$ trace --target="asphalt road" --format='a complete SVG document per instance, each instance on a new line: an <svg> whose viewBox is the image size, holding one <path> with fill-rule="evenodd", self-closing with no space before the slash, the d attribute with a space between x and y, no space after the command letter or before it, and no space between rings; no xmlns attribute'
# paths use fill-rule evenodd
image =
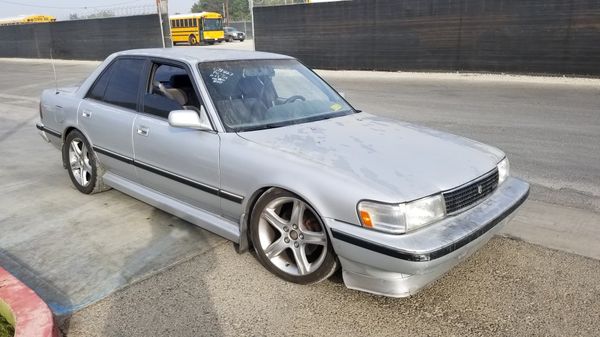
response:
<svg viewBox="0 0 600 337"><path fill-rule="evenodd" d="M64 300L82 299L76 313L61 324L66 336L81 336L320 335L418 335L496 335L595 336L600 329L600 261L598 228L600 214L600 81L452 75L320 72L359 109L446 130L495 145L508 152L514 174L532 182L531 198L504 233L528 242L498 237L462 265L418 295L408 299L388 299L345 289L337 278L307 288L283 282L266 272L251 254L236 255L230 243L112 190L89 198L79 195L70 185L57 151L41 141L33 126L37 116L37 98L41 89L54 85L50 65L42 61L0 61L0 215L0 262L8 255L13 266L35 276L35 285L58 290ZM97 64L92 62L57 62L60 86L82 80ZM119 282L85 287L103 277L109 279L113 270ZM80 293L102 286L107 291L87 298ZM61 258L48 259L53 254Z"/></svg>

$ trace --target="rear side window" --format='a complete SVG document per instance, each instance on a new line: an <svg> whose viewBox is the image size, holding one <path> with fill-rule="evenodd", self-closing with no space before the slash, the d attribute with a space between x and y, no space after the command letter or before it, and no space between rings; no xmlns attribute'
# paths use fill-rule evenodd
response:
<svg viewBox="0 0 600 337"><path fill-rule="evenodd" d="M96 82L88 93L87 97L92 98L98 100L102 100L104 96L105 91L110 78L111 72L113 67L109 65L109 68L104 71L100 77Z"/></svg>
<svg viewBox="0 0 600 337"><path fill-rule="evenodd" d="M135 110L137 101L140 84L140 77L142 73L144 62L143 60L133 59L121 59L116 61L112 67L112 75L105 92L103 101L123 107Z"/></svg>
<svg viewBox="0 0 600 337"><path fill-rule="evenodd" d="M112 63L96 82L88 94L87 97L99 100L126 108L134 110L136 109L138 95L140 84L140 76L142 76L144 61L139 59L119 59Z"/></svg>

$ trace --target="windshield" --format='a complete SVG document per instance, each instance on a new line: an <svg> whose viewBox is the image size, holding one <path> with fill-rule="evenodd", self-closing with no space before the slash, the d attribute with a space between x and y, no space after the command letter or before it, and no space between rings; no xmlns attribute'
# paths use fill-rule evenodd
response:
<svg viewBox="0 0 600 337"><path fill-rule="evenodd" d="M204 21L203 30L210 31L218 30L222 30L222 20L220 19L208 19L206 18L202 21Z"/></svg>
<svg viewBox="0 0 600 337"><path fill-rule="evenodd" d="M343 98L310 70L295 60L246 60L242 61L227 61L200 63L199 67L201 74L221 118L226 127L230 131L245 131L276 127L306 122L349 114L354 112L353 108L346 103Z"/></svg>

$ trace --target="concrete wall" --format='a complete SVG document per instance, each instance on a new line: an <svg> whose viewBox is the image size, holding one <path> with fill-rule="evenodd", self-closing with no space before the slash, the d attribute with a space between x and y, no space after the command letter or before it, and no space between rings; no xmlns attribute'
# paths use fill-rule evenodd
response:
<svg viewBox="0 0 600 337"><path fill-rule="evenodd" d="M355 0L351 1L287 6L255 8L256 49L287 54L297 57L312 67L334 69L346 69L476 71L600 75L600 1L593 0Z"/></svg>
<svg viewBox="0 0 600 337"><path fill-rule="evenodd" d="M137 16L83 20L77 20L49 23L7 26L0 27L0 57L43 58L49 58L51 48L54 59L72 59L101 60L113 52L127 49L157 47L162 47L160 27L157 15L141 15Z"/></svg>

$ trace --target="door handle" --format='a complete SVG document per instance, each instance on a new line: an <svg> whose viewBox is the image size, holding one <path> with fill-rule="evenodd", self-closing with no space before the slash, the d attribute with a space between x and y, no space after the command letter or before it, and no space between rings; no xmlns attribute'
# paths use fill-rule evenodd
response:
<svg viewBox="0 0 600 337"><path fill-rule="evenodd" d="M91 116L91 111L85 110L83 110L82 115L83 117L90 118Z"/></svg>
<svg viewBox="0 0 600 337"><path fill-rule="evenodd" d="M141 126L137 128L137 134L143 136L148 136L149 132L149 128Z"/></svg>

